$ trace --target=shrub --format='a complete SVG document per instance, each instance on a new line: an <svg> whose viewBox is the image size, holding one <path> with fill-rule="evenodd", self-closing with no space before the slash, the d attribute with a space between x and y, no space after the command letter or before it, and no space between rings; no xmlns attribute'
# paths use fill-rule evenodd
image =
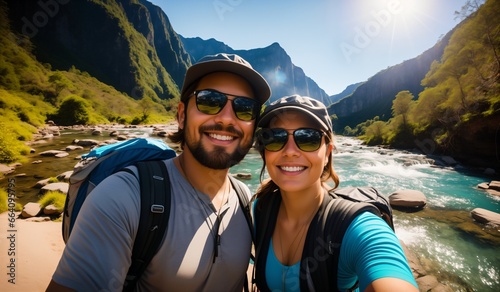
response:
<svg viewBox="0 0 500 292"><path fill-rule="evenodd" d="M8 202L7 204L8 195L6 191L4 189L0 189L0 213L2 213L8 210Z"/></svg>
<svg viewBox="0 0 500 292"><path fill-rule="evenodd" d="M53 117L57 124L62 125L79 125L77 124L85 125L89 123L91 110L88 102L84 99L75 95L70 95L63 100L57 112L54 117Z"/></svg>
<svg viewBox="0 0 500 292"><path fill-rule="evenodd" d="M26 161L26 157L24 155L28 154L30 149L21 141L19 141L25 137L16 137L17 129L13 127L6 123L0 122L0 129L3 129L0 132L0 163L7 163L18 162L16 161L22 162Z"/></svg>
<svg viewBox="0 0 500 292"><path fill-rule="evenodd" d="M62 192L52 191L48 191L38 202L42 208L44 208L51 204L55 206L59 211L63 211L66 199L66 194L60 193Z"/></svg>

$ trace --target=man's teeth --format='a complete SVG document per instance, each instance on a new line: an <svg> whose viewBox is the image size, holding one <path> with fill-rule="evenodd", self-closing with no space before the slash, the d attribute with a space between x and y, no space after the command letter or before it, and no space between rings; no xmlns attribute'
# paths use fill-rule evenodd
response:
<svg viewBox="0 0 500 292"><path fill-rule="evenodd" d="M285 171L290 172L296 172L301 171L306 168L305 167L293 166L281 166L280 168Z"/></svg>
<svg viewBox="0 0 500 292"><path fill-rule="evenodd" d="M235 137L231 136L216 134L209 134L210 137L218 140L222 140L227 141L235 139L233 138Z"/></svg>

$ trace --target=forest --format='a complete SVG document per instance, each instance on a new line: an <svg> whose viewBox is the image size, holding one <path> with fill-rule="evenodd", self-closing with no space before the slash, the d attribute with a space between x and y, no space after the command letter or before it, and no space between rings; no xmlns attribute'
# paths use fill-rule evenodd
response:
<svg viewBox="0 0 500 292"><path fill-rule="evenodd" d="M455 31L440 61L434 61L422 82L424 89L418 96L414 96L407 90L400 91L394 98L392 105L392 118L384 122L378 117L365 121L354 128L346 127L343 134L358 135L369 145L388 145L400 148L418 148L426 154L441 153L453 155L466 159L475 154L479 154L483 159L496 159L500 163L500 22L497 16L500 15L500 1L488 1L478 9L474 6L476 2L470 0L464 9L476 9Z"/></svg>

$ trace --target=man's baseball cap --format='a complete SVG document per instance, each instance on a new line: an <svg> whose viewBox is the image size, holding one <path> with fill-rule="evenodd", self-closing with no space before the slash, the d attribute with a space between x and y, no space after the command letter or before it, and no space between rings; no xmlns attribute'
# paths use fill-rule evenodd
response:
<svg viewBox="0 0 500 292"><path fill-rule="evenodd" d="M218 72L228 72L236 74L247 80L250 84L254 92L255 96L260 103L263 104L268 100L271 95L271 90L267 82L262 75L255 71L249 63L241 57L235 54L220 53L215 55L209 55L202 58L190 67L188 69L185 76L183 86L181 92L181 101L185 101L190 96L191 92L186 92L197 80L211 73Z"/></svg>
<svg viewBox="0 0 500 292"><path fill-rule="evenodd" d="M268 127L271 120L274 117L278 114L291 110L296 110L307 114L316 120L324 131L328 133L333 133L332 122L328 114L326 106L321 102L310 97L297 95L293 95L289 96L283 97L275 101L266 107L258 123L258 127L264 128Z"/></svg>

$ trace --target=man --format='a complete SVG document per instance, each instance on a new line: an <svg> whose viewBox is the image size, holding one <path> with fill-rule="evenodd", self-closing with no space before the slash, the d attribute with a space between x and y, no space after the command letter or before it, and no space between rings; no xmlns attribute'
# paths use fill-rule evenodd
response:
<svg viewBox="0 0 500 292"><path fill-rule="evenodd" d="M229 168L242 160L252 145L255 122L260 112L261 105L270 97L271 91L265 79L252 68L250 64L237 55L219 54L205 57L188 69L184 81L177 115L178 131L171 136L172 141L180 143L183 151L178 157L165 161L172 187L171 210L168 227L161 247L138 282L137 291L242 291L248 263L251 245L251 234L236 194L228 178ZM130 173L120 172L102 181L85 201L62 257L47 291L121 291L130 262L131 253L139 221L140 199L138 180ZM250 196L249 189L241 183Z"/></svg>

